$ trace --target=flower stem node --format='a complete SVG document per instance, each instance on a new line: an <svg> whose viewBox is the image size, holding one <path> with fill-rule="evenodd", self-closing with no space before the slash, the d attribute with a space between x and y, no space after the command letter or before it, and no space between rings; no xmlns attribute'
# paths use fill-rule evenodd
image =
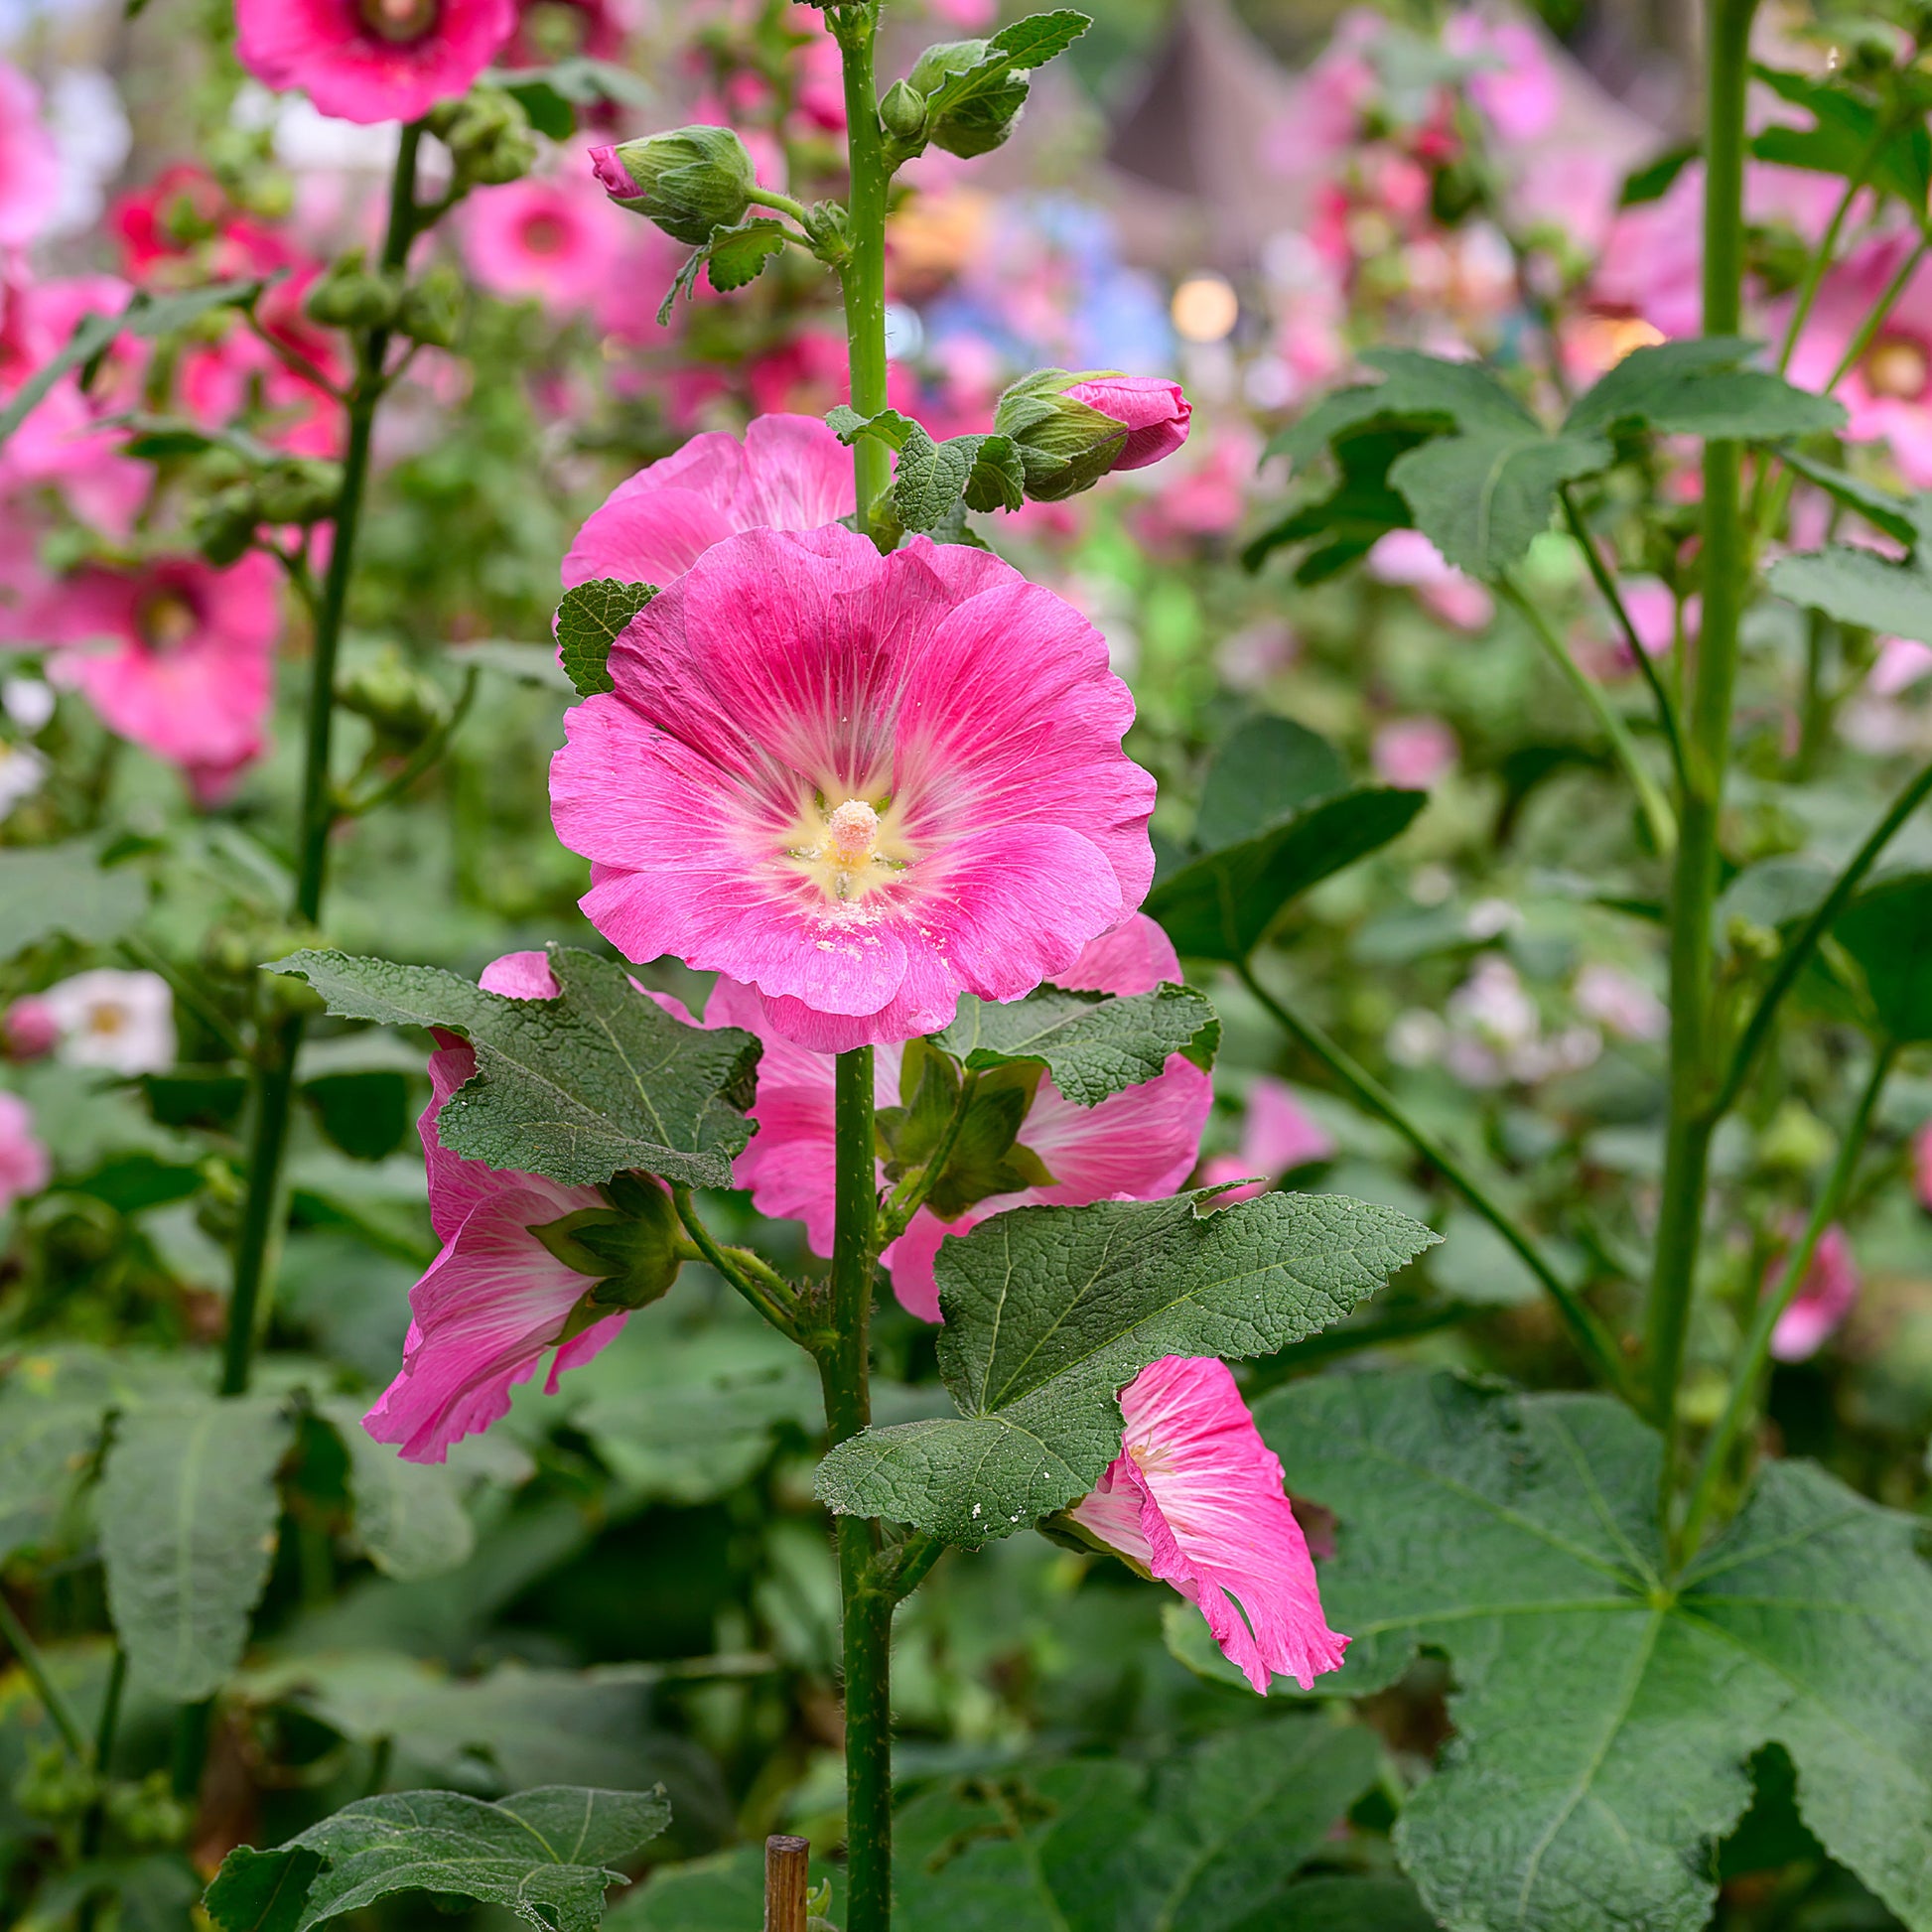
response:
<svg viewBox="0 0 1932 1932"><path fill-rule="evenodd" d="M1001 397L995 412L995 433L1010 438L1020 452L1028 495L1037 501L1059 501L1090 487L1109 472L1142 468L1180 448L1187 437L1191 410L1178 385L1161 378L1129 377L1117 371L1072 372L1050 368L1033 372L1010 387Z"/></svg>
<svg viewBox="0 0 1932 1932"><path fill-rule="evenodd" d="M325 326L348 329L372 329L389 327L395 320L401 301L401 290L395 279L365 270L362 251L355 250L341 256L310 290L304 301L304 310L310 319Z"/></svg>
<svg viewBox="0 0 1932 1932"><path fill-rule="evenodd" d="M695 125L591 151L596 179L619 205L645 215L675 239L695 247L705 245L715 227L735 225L745 218L757 178L751 157L739 135L727 128Z"/></svg>
<svg viewBox="0 0 1932 1932"><path fill-rule="evenodd" d="M821 201L810 206L804 215L803 226L820 259L834 265L847 257L850 251L850 224L848 211L843 204L832 201Z"/></svg>
<svg viewBox="0 0 1932 1932"><path fill-rule="evenodd" d="M460 192L475 186L502 186L528 176L537 159L537 144L524 107L516 97L499 88L477 85L461 98L440 104L428 115L429 130L449 148L455 165L456 186Z"/></svg>

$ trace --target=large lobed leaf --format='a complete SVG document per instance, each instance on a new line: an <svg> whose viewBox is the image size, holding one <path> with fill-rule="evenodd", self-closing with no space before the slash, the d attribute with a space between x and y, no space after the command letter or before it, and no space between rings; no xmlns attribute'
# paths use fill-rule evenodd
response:
<svg viewBox="0 0 1932 1932"><path fill-rule="evenodd" d="M751 1128L745 1117L760 1045L750 1034L728 1029L704 1031L679 1023L637 990L619 965L583 951L553 946L549 955L561 997L528 1001L500 998L443 970L326 952L300 951L270 968L306 979L340 1017L451 1030L468 1037L478 1053L478 1074L445 1105L438 1132L451 1151L502 1171L536 1172L571 1184L600 1183L621 1170L637 1170L696 1186L729 1186L732 1158L748 1144Z"/></svg>
<svg viewBox="0 0 1932 1932"><path fill-rule="evenodd" d="M121 936L144 914L147 897L145 882L126 872L101 870L97 842L82 839L52 846L0 850L0 958L9 958L55 933L84 944L104 944Z"/></svg>
<svg viewBox="0 0 1932 1932"><path fill-rule="evenodd" d="M1455 1677L1455 1739L1405 1809L1396 1843L1429 1907L1457 1932L1505 1925L1528 1932L1692 1932L1708 1919L1715 1893L1712 1850L1749 1803L1751 1755L1773 1740L1791 1754L1805 1824L1914 1929L1932 1920L1932 1575L1916 1554L1917 1524L1868 1503L1808 1463L1769 1464L1740 1516L1671 1585L1654 1523L1661 1445L1626 1409L1602 1397L1516 1395L1443 1374L1408 1372L1305 1380L1264 1398L1256 1418L1295 1489L1338 1513L1337 1554L1321 1570L1325 1611L1353 1639L1345 1668L1323 1684L1348 1695L1391 1683L1419 1646L1447 1651Z"/></svg>
<svg viewBox="0 0 1932 1932"><path fill-rule="evenodd" d="M270 1852L241 1848L229 1853L205 1899L206 1910L222 1932L301 1932L400 1892L424 1892L499 1905L542 1932L597 1932L607 1889L624 1875L611 1866L665 1829L670 1810L661 1795L549 1785L491 1803L451 1792L425 1791L377 1797L352 1804Z"/></svg>
<svg viewBox="0 0 1932 1932"><path fill-rule="evenodd" d="M1150 1362L1171 1354L1240 1357L1268 1353L1339 1319L1438 1237L1395 1210L1343 1198L1277 1193L1201 1216L1197 1196L1010 1210L941 1245L935 1267L945 1324L938 1341L940 1373L961 1415L870 1430L834 1448L819 1467L818 1493L837 1512L896 1519L969 1549L1056 1511L1090 1490L1119 1449L1122 1425L1117 1393Z"/></svg>

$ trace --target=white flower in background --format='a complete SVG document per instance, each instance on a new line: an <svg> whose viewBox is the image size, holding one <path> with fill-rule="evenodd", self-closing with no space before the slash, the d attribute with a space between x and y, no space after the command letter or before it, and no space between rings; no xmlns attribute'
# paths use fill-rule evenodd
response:
<svg viewBox="0 0 1932 1932"><path fill-rule="evenodd" d="M42 754L30 746L18 745L0 741L0 818L4 818L19 803L40 789L47 775L48 761Z"/></svg>
<svg viewBox="0 0 1932 1932"><path fill-rule="evenodd" d="M1449 1032L1441 1018L1427 1009L1407 1009L1397 1016L1389 1028L1386 1039L1386 1049L1391 1059L1400 1065L1418 1067L1434 1063L1442 1057L1449 1043Z"/></svg>
<svg viewBox="0 0 1932 1932"><path fill-rule="evenodd" d="M61 1029L60 1057L72 1064L103 1067L128 1075L165 1069L173 1065L177 1049L170 988L160 976L145 972L95 969L74 976L47 990L41 998Z"/></svg>
<svg viewBox="0 0 1932 1932"><path fill-rule="evenodd" d="M1509 900L1487 896L1470 906L1464 918L1463 931L1468 938L1480 942L1496 938L1520 926L1523 922L1521 912Z"/></svg>
<svg viewBox="0 0 1932 1932"><path fill-rule="evenodd" d="M0 681L0 706L12 722L30 735L37 733L53 718L57 702L55 691L44 679L28 676L13 676Z"/></svg>
<svg viewBox="0 0 1932 1932"><path fill-rule="evenodd" d="M103 212L106 187L118 175L131 149L133 134L113 80L100 68L72 67L56 70L46 84L46 120L62 164L60 195L49 220L49 233L74 234L93 229Z"/></svg>
<svg viewBox="0 0 1932 1932"><path fill-rule="evenodd" d="M1575 999L1579 1011L1620 1037L1635 1039L1659 1039L1668 1032L1669 1012L1655 994L1633 976L1607 964L1593 963L1583 967L1576 984Z"/></svg>
<svg viewBox="0 0 1932 1932"><path fill-rule="evenodd" d="M1446 1008L1452 1024L1480 1036L1486 1043L1504 1049L1523 1045L1536 1037L1540 1025L1537 1009L1510 962L1492 954L1478 960L1468 979L1449 998Z"/></svg>

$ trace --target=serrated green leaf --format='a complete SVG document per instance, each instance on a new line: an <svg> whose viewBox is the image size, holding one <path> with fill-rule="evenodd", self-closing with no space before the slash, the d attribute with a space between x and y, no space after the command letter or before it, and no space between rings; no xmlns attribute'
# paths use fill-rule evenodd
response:
<svg viewBox="0 0 1932 1932"><path fill-rule="evenodd" d="M1905 119L1873 150L1883 130L1882 109L1830 80L1753 64L1752 74L1785 100L1813 114L1813 126L1805 130L1775 123L1751 138L1751 154L1762 161L1865 182L1900 198L1915 212L1923 213L1932 173L1932 144L1922 114Z"/></svg>
<svg viewBox="0 0 1932 1932"><path fill-rule="evenodd" d="M1326 740L1290 719L1269 715L1250 719L1231 734L1218 751L1206 776L1194 831L1194 846L1206 851L1218 851L1242 842L1314 801L1347 789L1347 772L1342 759Z"/></svg>
<svg viewBox="0 0 1932 1932"><path fill-rule="evenodd" d="M1766 574L1767 587L1787 601L1824 612L1838 621L1925 642L1932 642L1932 575L1916 559L1898 565L1871 550L1850 545L1832 545L1822 550L1783 557L1773 562Z"/></svg>
<svg viewBox="0 0 1932 1932"><path fill-rule="evenodd" d="M434 1577L459 1568L475 1548L475 1532L463 1505L456 1479L444 1465L405 1461L392 1446L375 1443L361 1422L361 1406L337 1397L318 1401L317 1410L333 1428L346 1452L356 1540L379 1572L401 1581Z"/></svg>
<svg viewBox="0 0 1932 1932"><path fill-rule="evenodd" d="M1428 800L1425 792L1368 787L1352 790L1319 802L1246 841L1199 857L1154 887L1144 908L1166 928L1182 957L1238 962L1252 952L1295 897L1402 834Z"/></svg>
<svg viewBox="0 0 1932 1932"><path fill-rule="evenodd" d="M760 216L714 229L707 247L707 276L716 291L730 293L756 280L770 257L782 253L789 239L785 224L772 217Z"/></svg>
<svg viewBox="0 0 1932 1932"><path fill-rule="evenodd" d="M1834 467L1812 459L1795 449L1781 449L1777 455L1785 467L1828 492L1835 500L1856 511L1887 535L1911 547L1924 541L1932 524L1932 499L1902 497Z"/></svg>
<svg viewBox="0 0 1932 1932"><path fill-rule="evenodd" d="M1488 428L1498 432L1543 433L1535 416L1479 364L1432 356L1414 350L1386 348L1368 351L1361 360L1384 373L1382 381L1336 390L1269 443L1267 455L1286 455L1297 468L1316 458L1335 438L1369 425L1407 422L1428 425L1444 431Z"/></svg>
<svg viewBox="0 0 1932 1932"><path fill-rule="evenodd" d="M683 1025L634 988L621 966L589 953L553 946L549 956L561 993L552 1001L502 999L443 970L322 952L298 952L268 969L306 979L340 1017L454 1031L468 1037L478 1053L478 1075L447 1102L439 1118L439 1137L453 1152L502 1171L534 1172L571 1184L596 1184L626 1169L697 1186L730 1186L732 1159L751 1138L744 1111L751 1101L759 1042L736 1029L706 1031Z"/></svg>
<svg viewBox="0 0 1932 1932"><path fill-rule="evenodd" d="M1331 447L1339 478L1325 495L1310 496L1305 492L1288 514L1250 540L1241 552L1244 568L1254 572L1279 548L1311 541L1315 546L1296 565L1295 580L1305 586L1326 581L1359 560L1390 530L1414 527L1409 505L1388 479L1394 461L1426 441L1433 431L1415 427L1365 427L1338 431Z"/></svg>
<svg viewBox="0 0 1932 1932"><path fill-rule="evenodd" d="M917 534L936 526L962 498L983 437L964 436L937 443L915 424L906 431L899 449L893 493L895 512L903 529Z"/></svg>
<svg viewBox="0 0 1932 1932"><path fill-rule="evenodd" d="M886 409L871 417L862 416L848 405L835 405L827 414L826 421L848 448L862 435L881 442L895 452L902 448L909 435L925 435L917 423L897 410Z"/></svg>
<svg viewBox="0 0 1932 1932"><path fill-rule="evenodd" d="M1660 1442L1623 1407L1603 1397L1518 1395L1417 1371L1305 1380L1264 1397L1255 1414L1295 1492L1337 1511L1336 1555L1320 1571L1325 1614L1354 1638L1344 1669L1321 1682L1340 1696L1365 1692L1398 1676L1419 1645L1448 1652L1456 1685L1450 1708L1456 1733L1434 1776L1410 1796L1396 1846L1431 1909L1452 1926L1506 1925L1524 1932L1600 1932L1605 1924L1674 1932L1702 1927L1714 1901L1711 1844L1727 1833L1750 1800L1749 1758L1771 1740L1784 1745L1797 1768L1800 1811L1826 1846L1914 1928L1932 1924L1932 1574L1916 1555L1917 1521L1875 1507L1807 1463L1768 1464L1741 1515L1670 1586L1655 1524Z"/></svg>
<svg viewBox="0 0 1932 1932"><path fill-rule="evenodd" d="M1862 895L1835 922L1832 933L1861 968L1881 1030L1900 1044L1932 1040L1932 875L1920 874L1886 883Z"/></svg>
<svg viewBox="0 0 1932 1932"><path fill-rule="evenodd" d="M660 305L655 318L659 328L668 326L678 296L683 293L688 299L695 287L696 279L706 260L709 243L693 251L684 261Z"/></svg>
<svg viewBox="0 0 1932 1932"><path fill-rule="evenodd" d="M1573 406L1564 424L1564 434L1584 438L1634 430L1758 442L1803 436L1843 427L1847 412L1836 400L1801 389L1771 370L1747 366L1762 346L1740 338L1703 338L1669 342L1636 349L1624 357Z"/></svg>
<svg viewBox="0 0 1932 1932"><path fill-rule="evenodd" d="M162 1695L187 1703L213 1695L238 1663L247 1644L250 1615L268 1579L280 1513L275 1474L292 1441L293 1425L281 1397L219 1399L211 1395L139 1406L122 1418L105 1461L97 1508L110 1614L133 1667Z"/></svg>
<svg viewBox="0 0 1932 1932"><path fill-rule="evenodd" d="M1183 1051L1215 1022L1214 1008L1204 995L1183 986L1166 984L1146 994L1098 998L1046 988L1019 1002L998 1004L963 995L954 1021L932 1039L974 1071L1031 1060L1042 1062L1062 1095L1079 1106L1091 1107L1115 1093L1157 1077L1171 1054Z"/></svg>
<svg viewBox="0 0 1932 1932"><path fill-rule="evenodd" d="M0 850L0 957L8 958L58 932L81 944L105 944L119 937L141 918L146 908L145 881L124 871L102 871L97 841L76 840L58 845Z"/></svg>
<svg viewBox="0 0 1932 1932"><path fill-rule="evenodd" d="M1120 1448L1119 1390L1150 1362L1168 1354L1243 1356L1270 1352L1337 1320L1437 1238L1395 1210L1341 1198L1276 1192L1201 1217L1194 1193L1151 1202L1103 1202L1080 1208L1025 1207L998 1215L940 1246L935 1268L945 1324L938 1342L940 1372L961 1416L868 1431L835 1447L820 1465L817 1492L837 1512L892 1518L971 1549L1063 1507L1091 1488Z"/></svg>
<svg viewBox="0 0 1932 1932"><path fill-rule="evenodd" d="M542 1932L597 1932L607 1889L623 1878L613 1866L664 1830L670 1811L661 1795L551 1785L490 1803L452 1792L426 1791L375 1797L349 1805L271 1853L242 1848L229 1854L204 1902L221 1932L300 1932L401 1892L453 1895L503 1907Z"/></svg>
<svg viewBox="0 0 1932 1932"><path fill-rule="evenodd" d="M1659 201L1665 197L1685 168L1700 157L1702 151L1700 142L1686 142L1666 151L1655 159L1639 167L1626 176L1619 192L1618 207L1629 207Z"/></svg>
<svg viewBox="0 0 1932 1932"><path fill-rule="evenodd" d="M657 595L657 586L597 578L566 590L557 612L554 628L565 672L580 695L589 698L615 689L606 664L611 646L636 616Z"/></svg>
<svg viewBox="0 0 1932 1932"><path fill-rule="evenodd" d="M1019 510L1025 502L1027 472L1022 453L1011 437L1002 434L970 439L977 444L962 494L966 507L982 512Z"/></svg>
<svg viewBox="0 0 1932 1932"><path fill-rule="evenodd" d="M1012 73L1034 70L1072 46L1092 25L1090 17L1073 10L1058 10L1014 22L989 39L987 57L974 66L948 77L930 97L929 125L936 125L941 118L968 103L1008 89Z"/></svg>

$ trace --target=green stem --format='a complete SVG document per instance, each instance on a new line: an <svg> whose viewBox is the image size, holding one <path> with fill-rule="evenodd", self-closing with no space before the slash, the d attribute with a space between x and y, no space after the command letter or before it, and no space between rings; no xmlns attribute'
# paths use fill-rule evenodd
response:
<svg viewBox="0 0 1932 1932"><path fill-rule="evenodd" d="M1660 785L1643 761L1624 720L1611 706L1602 690L1583 671L1546 618L1510 579L1503 578L1498 585L1505 600L1525 619L1562 674L1596 719L1609 742L1614 755L1636 792L1654 844L1659 853L1668 857L1677 843L1676 819Z"/></svg>
<svg viewBox="0 0 1932 1932"><path fill-rule="evenodd" d="M1862 193L1885 143L1890 137L1889 127L1881 121L1855 174L1850 178L1821 238L1806 264L1775 366L1780 374L1787 370L1823 280L1835 257L1838 241L1856 199Z"/></svg>
<svg viewBox="0 0 1932 1932"><path fill-rule="evenodd" d="M767 1291L773 1283L786 1296L790 1288L759 1259L742 1250L723 1247L713 1236L698 1213L689 1187L674 1182L670 1189L675 1206L697 1252L752 1307L781 1332L796 1338L796 1326L784 1304ZM756 1270L746 1264L756 1263Z"/></svg>
<svg viewBox="0 0 1932 1932"><path fill-rule="evenodd" d="M905 1177L887 1200L881 1214L881 1243L882 1247L903 1232L945 1171L976 1093L978 1075L970 1070L963 1075L961 1087L950 1116L931 1155L915 1173Z"/></svg>
<svg viewBox="0 0 1932 1932"><path fill-rule="evenodd" d="M1341 1081L1368 1110L1387 1122L1463 1196L1521 1259L1550 1297L1583 1357L1605 1385L1621 1393L1628 1391L1627 1376L1614 1339L1606 1327L1459 1161L1407 1114L1391 1094L1344 1049L1312 1024L1292 1012L1260 983L1247 959L1236 964L1236 971L1245 986L1277 1023Z"/></svg>
<svg viewBox="0 0 1932 1932"><path fill-rule="evenodd" d="M1779 1005L1884 848L1932 790L1932 762L1913 777L1845 868L1826 897L1778 958L1777 965L1757 1003L1731 1056L1724 1081L1708 1111L1713 1124L1726 1114L1735 1102L1767 1038Z"/></svg>
<svg viewBox="0 0 1932 1932"><path fill-rule="evenodd" d="M752 204L767 207L786 215L803 227L806 221L807 211L804 206L793 198L777 192L755 187L748 192L747 200Z"/></svg>
<svg viewBox="0 0 1932 1932"><path fill-rule="evenodd" d="M318 923L326 888L329 844L338 816L331 772L336 673L368 470L374 418L386 381L384 367L390 337L387 329L362 332L356 343L357 373L348 398L346 441L342 482L333 514L331 555L315 629L297 845L297 882L292 910L299 924ZM263 1026L255 1054L247 1191L237 1243L219 1389L226 1397L246 1393L280 1213L281 1173L291 1116L295 1067L306 1024L300 1012L275 1016ZM419 223L414 194L421 125L413 122L402 129L394 172L382 267L390 272L402 268Z"/></svg>
<svg viewBox="0 0 1932 1932"><path fill-rule="evenodd" d="M445 754L471 709L478 684L478 670L473 666L467 672L457 700L444 724L429 732L401 766L367 794L345 801L343 808L345 816L365 816L402 794Z"/></svg>
<svg viewBox="0 0 1932 1932"><path fill-rule="evenodd" d="M1615 581L1567 484L1558 490L1569 526L1584 555L1591 575L1623 634L1627 648L1651 693L1670 752L1674 776L1681 788L1685 769L1680 728L1675 704L1635 626Z"/></svg>
<svg viewBox="0 0 1932 1932"><path fill-rule="evenodd" d="M1667 1490L1675 1475L1678 1393L1705 1208L1711 1131L1705 1093L1713 1071L1712 916L1719 881L1719 829L1729 751L1739 621L1750 565L1750 547L1741 512L1742 446L1734 441L1712 441L1704 456L1703 615L1690 695L1679 834L1670 897L1670 1106L1658 1226L1646 1311L1646 1354L1649 1407L1667 1437L1662 1478ZM1742 192L1748 41L1756 0L1711 0L1709 11L1707 157L1704 249L1704 334L1732 337L1740 328L1743 263Z"/></svg>
<svg viewBox="0 0 1932 1932"><path fill-rule="evenodd" d="M841 50L850 163L850 250L839 270L848 334L852 406L862 417L876 415L888 405L885 318L885 220L891 170L884 152L874 72L877 0L844 6L829 16ZM858 437L853 444L859 522L870 534L879 535L878 506L891 490L890 451L874 437Z"/></svg>
<svg viewBox="0 0 1932 1932"><path fill-rule="evenodd" d="M1837 1158L1799 1242L1789 1257L1776 1289L1760 1298L1742 1355L1732 1381L1726 1405L1703 1451L1678 1545L1682 1556L1694 1554L1732 1450L1755 1404L1777 1324L1803 1283L1824 1232L1838 1216L1864 1146L1879 1097L1897 1056L1898 1043L1888 1040L1880 1046L1841 1144Z"/></svg>
<svg viewBox="0 0 1932 1932"><path fill-rule="evenodd" d="M3 1592L0 1592L0 1636L11 1647L75 1762L86 1767L94 1762L87 1738L72 1707L50 1673L45 1658Z"/></svg>
<svg viewBox="0 0 1932 1932"><path fill-rule="evenodd" d="M1932 235L1925 235L1904 259L1875 302L1847 348L1826 385L1826 393L1830 393L1863 355L1932 246Z"/></svg>

